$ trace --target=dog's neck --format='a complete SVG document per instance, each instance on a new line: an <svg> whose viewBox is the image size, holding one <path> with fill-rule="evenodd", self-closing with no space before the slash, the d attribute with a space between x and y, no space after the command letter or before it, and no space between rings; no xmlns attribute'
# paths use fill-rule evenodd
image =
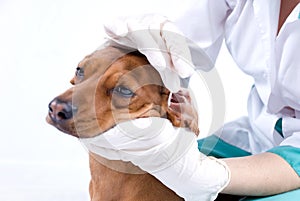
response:
<svg viewBox="0 0 300 201"><path fill-rule="evenodd" d="M104 158L94 154L90 153L90 157L91 179L89 190L90 190L91 201L111 201L115 200L122 201L151 201L155 200L174 201L182 201L183 199L176 195L173 191L169 189L156 179L156 178L149 174L144 172L140 169L132 164L127 162L119 161L108 160ZM109 168L111 167L115 169Z"/></svg>
<svg viewBox="0 0 300 201"><path fill-rule="evenodd" d="M134 174L143 174L147 173L145 172L130 162L126 162L119 160L109 160L96 154L92 153L90 153L90 157L93 157L94 159L95 160L102 165L114 171L121 172L119 173Z"/></svg>

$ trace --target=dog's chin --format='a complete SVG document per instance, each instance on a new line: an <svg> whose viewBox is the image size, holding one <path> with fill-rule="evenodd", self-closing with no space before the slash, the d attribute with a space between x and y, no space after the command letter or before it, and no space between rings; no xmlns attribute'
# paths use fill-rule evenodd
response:
<svg viewBox="0 0 300 201"><path fill-rule="evenodd" d="M74 127L67 126L71 124L66 121L64 122L56 122L50 117L52 116L48 114L46 118L46 122L51 125L58 129L60 131L66 134L79 138L80 136L77 134L76 129L72 128Z"/></svg>

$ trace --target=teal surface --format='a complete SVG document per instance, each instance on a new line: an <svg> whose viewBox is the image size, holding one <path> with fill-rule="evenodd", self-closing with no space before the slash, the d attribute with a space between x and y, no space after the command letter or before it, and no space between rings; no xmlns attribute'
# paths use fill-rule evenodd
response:
<svg viewBox="0 0 300 201"><path fill-rule="evenodd" d="M218 137L214 135L213 135L206 138L199 140L198 141L198 150L207 155L216 157L217 158L228 158L235 157L248 156L252 154L248 152L237 147L231 145L227 143Z"/></svg>
<svg viewBox="0 0 300 201"><path fill-rule="evenodd" d="M267 151L276 154L280 156L286 161L288 162L298 175L299 177L300 175L300 148L298 148L290 146L277 146L279 147L275 147ZM300 197L299 200L300 201Z"/></svg>
<svg viewBox="0 0 300 201"><path fill-rule="evenodd" d="M283 137L284 137L282 129L282 118L278 119L275 125L275 130Z"/></svg>

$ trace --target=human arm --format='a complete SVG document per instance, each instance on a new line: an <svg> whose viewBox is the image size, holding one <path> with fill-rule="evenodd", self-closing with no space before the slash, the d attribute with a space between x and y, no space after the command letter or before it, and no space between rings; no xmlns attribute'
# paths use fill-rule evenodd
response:
<svg viewBox="0 0 300 201"><path fill-rule="evenodd" d="M245 157L233 158L222 159L228 166L231 172L231 176L230 181L228 185L222 192L227 194L260 196L271 195L280 193L300 188L300 178L292 167L283 158L276 154L268 152L264 153Z"/></svg>
<svg viewBox="0 0 300 201"><path fill-rule="evenodd" d="M286 138L280 145L271 149L264 153L242 157L221 159L227 164L231 173L230 181L226 188L221 192L227 194L257 196L262 196L278 194L300 188L299 167L299 159L300 149L291 145L292 143L296 146L299 141L299 133L293 133L293 136L291 130L287 130L286 127L290 127L292 123L294 130L299 123L296 119L285 118L284 125L284 131ZM184 101L184 98L179 100Z"/></svg>
<svg viewBox="0 0 300 201"><path fill-rule="evenodd" d="M222 161L226 163L231 173L231 175L229 183L221 193L238 195L257 196L261 196L272 195L285 192L299 188L300 188L299 165L299 161L298 157L300 153L300 149L292 146L288 146L289 142L294 142L295 145L299 139L297 133L294 134L280 144L280 146L273 148L264 153L248 156L222 159ZM191 109L189 105L184 104L189 102L189 97L185 90L183 93L178 94L177 99L174 103L180 104L181 111L188 111ZM299 125L299 123L296 119L285 118L284 124L285 126L290 125L292 120L295 125ZM285 129L285 135L292 132ZM188 117L182 116L182 120ZM189 116L193 116L188 112ZM177 106L173 109L179 108ZM285 121L290 120L289 123ZM298 170L298 173L294 170Z"/></svg>

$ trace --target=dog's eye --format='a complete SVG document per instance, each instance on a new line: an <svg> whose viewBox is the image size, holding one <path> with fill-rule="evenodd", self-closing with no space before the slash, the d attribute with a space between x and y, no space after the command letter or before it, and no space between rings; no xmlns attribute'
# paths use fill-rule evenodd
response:
<svg viewBox="0 0 300 201"><path fill-rule="evenodd" d="M84 75L84 69L80 67L77 67L76 70L75 74L76 76L83 77Z"/></svg>
<svg viewBox="0 0 300 201"><path fill-rule="evenodd" d="M112 91L118 95L119 95L130 98L131 97L135 95L131 90L127 88L122 86L117 86L119 87L115 87Z"/></svg>

